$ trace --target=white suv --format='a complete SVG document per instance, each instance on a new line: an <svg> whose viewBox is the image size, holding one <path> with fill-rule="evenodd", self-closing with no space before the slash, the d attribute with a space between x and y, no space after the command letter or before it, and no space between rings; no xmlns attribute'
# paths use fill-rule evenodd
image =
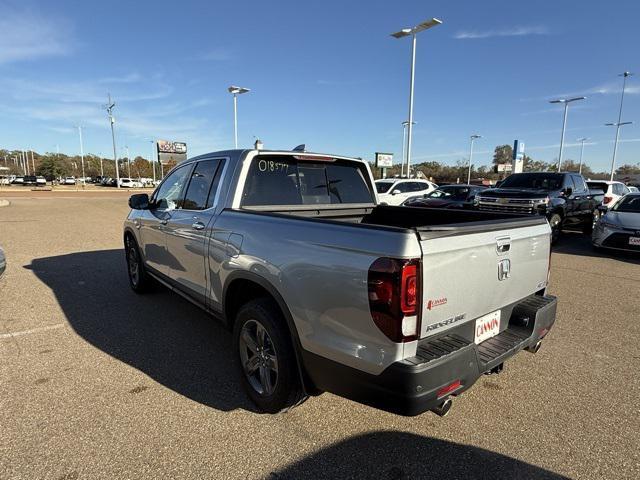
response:
<svg viewBox="0 0 640 480"><path fill-rule="evenodd" d="M406 200L411 197L420 196L431 192L437 188L437 185L426 180L414 179L382 179L375 182L379 203L383 205L400 205Z"/></svg>
<svg viewBox="0 0 640 480"><path fill-rule="evenodd" d="M623 196L630 192L630 190L624 183L616 181L587 181L587 184L590 189L595 189L604 191L604 198L602 204L604 207L609 208L613 206Z"/></svg>

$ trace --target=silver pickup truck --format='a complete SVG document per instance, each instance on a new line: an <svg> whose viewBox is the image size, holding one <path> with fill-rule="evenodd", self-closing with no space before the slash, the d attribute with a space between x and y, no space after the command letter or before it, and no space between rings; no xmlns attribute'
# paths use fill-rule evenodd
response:
<svg viewBox="0 0 640 480"><path fill-rule="evenodd" d="M550 257L550 227L544 217L460 210L445 210L377 205L376 191L369 166L364 160L296 151L232 150L203 155L178 164L151 195L133 195L128 202L132 209L123 227L130 286L140 294L158 281L222 320L233 331L235 362L248 395L263 411L278 412L297 405L309 396L326 391L404 416L430 411L445 415L453 398L472 386L481 374L500 372L505 360L523 349L536 352L555 320L556 298L546 295Z"/></svg>

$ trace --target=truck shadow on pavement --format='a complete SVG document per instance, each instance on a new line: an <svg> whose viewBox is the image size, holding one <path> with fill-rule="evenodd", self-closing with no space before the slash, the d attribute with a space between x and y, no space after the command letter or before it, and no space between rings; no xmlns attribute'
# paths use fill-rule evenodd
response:
<svg viewBox="0 0 640 480"><path fill-rule="evenodd" d="M352 437L322 449L269 475L269 480L320 479L368 479L391 480L428 478L432 480L467 479L564 479L568 478L510 457L479 448L409 433L390 431L378 431Z"/></svg>
<svg viewBox="0 0 640 480"><path fill-rule="evenodd" d="M591 243L591 236L576 232L570 231L564 231L556 244L552 247L552 253L560 253L572 255L593 257L600 258L609 258L623 262L627 262L633 264L640 264L640 253L602 249L596 250Z"/></svg>
<svg viewBox="0 0 640 480"><path fill-rule="evenodd" d="M40 280L52 290L69 322L76 333L96 348L139 370L166 387L197 402L224 411L240 408L256 411L243 392L233 361L234 357L231 347L231 335L223 325L197 307L161 286L147 295L137 295L129 287L123 249L76 253L36 259L28 266ZM123 385L123 393L135 392L141 385Z"/></svg>

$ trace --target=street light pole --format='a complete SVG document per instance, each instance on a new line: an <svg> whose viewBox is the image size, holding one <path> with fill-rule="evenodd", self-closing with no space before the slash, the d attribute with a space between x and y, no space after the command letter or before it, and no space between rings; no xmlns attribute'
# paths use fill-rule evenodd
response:
<svg viewBox="0 0 640 480"><path fill-rule="evenodd" d="M626 71L619 75L623 77L623 84L619 112L618 120L615 124L611 124L616 126L616 133L612 161L610 176L610 180L613 181L614 177L616 157L619 137L619 131L621 126L631 123L632 122L621 122L621 118L627 77L634 75Z"/></svg>
<svg viewBox="0 0 640 480"><path fill-rule="evenodd" d="M579 171L580 175L582 173L583 159L584 147L585 141L589 140L589 138L585 137L577 140L577 141L581 142L581 147L579 165Z"/></svg>
<svg viewBox="0 0 640 480"><path fill-rule="evenodd" d="M471 176L472 163L473 149L474 141L477 139L482 138L482 136L477 134L474 134L470 136L470 152L469 159L468 174L467 183L469 186L470 182Z"/></svg>
<svg viewBox="0 0 640 480"><path fill-rule="evenodd" d="M128 177L131 178L131 174L130 163L131 165L130 158L130 154L129 147L125 145L125 149L127 154L127 167Z"/></svg>
<svg viewBox="0 0 640 480"><path fill-rule="evenodd" d="M402 178L404 175L404 167L406 159L406 131L408 123L408 121L404 121L403 123L402 121L403 131L403 140L402 147L401 168L401 172L400 177Z"/></svg>
<svg viewBox="0 0 640 480"><path fill-rule="evenodd" d="M82 127L79 125L78 127L80 146L81 163L82 169L83 185L83 189L85 188L86 184L86 180L84 164L83 140L82 133Z"/></svg>
<svg viewBox="0 0 640 480"><path fill-rule="evenodd" d="M247 93L251 90L243 87L233 86L229 86L228 91L233 95L234 117L234 143L236 150L238 147L238 140L237 119L237 95Z"/></svg>
<svg viewBox="0 0 640 480"><path fill-rule="evenodd" d="M559 173L561 169L563 150L565 133L567 117L569 103L580 100L586 99L586 97L577 97L566 99L558 99L550 101L549 103L558 104L564 104L564 110L562 131L561 135L559 156L558 161L557 170Z"/></svg>
<svg viewBox="0 0 640 480"><path fill-rule="evenodd" d="M625 125L634 124L630 121L625 122L606 123L605 126L616 126L616 135L614 144L614 148L610 176L610 180L613 181L615 170L616 156L617 152L617 148L619 137L619 131L620 127Z"/></svg>
<svg viewBox="0 0 640 480"><path fill-rule="evenodd" d="M153 175L153 180L155 186L156 178L156 171L154 157L155 152L156 148L155 144L155 140L150 140L150 141L152 148L151 152L150 161L152 165Z"/></svg>
<svg viewBox="0 0 640 480"><path fill-rule="evenodd" d="M115 102L112 101L109 93L108 95L108 103L105 107L107 111L109 120L110 122L112 138L113 150L114 161L115 165L116 179L116 187L120 189L120 183L119 168L118 164L116 144L115 139L114 126L115 120L113 116L112 111L115 106Z"/></svg>
<svg viewBox="0 0 640 480"><path fill-rule="evenodd" d="M406 147L407 165L407 175L409 174L411 159L412 136L413 116L413 106L415 71L416 48L417 38L417 33L441 24L443 22L435 17L412 28L405 28L390 35L398 39L408 36L412 36L411 66L410 77L409 100L409 113L408 118Z"/></svg>

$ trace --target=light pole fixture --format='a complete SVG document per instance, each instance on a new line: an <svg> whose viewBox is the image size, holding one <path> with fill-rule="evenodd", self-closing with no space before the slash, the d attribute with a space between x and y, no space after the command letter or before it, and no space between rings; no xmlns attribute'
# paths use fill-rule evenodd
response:
<svg viewBox="0 0 640 480"><path fill-rule="evenodd" d="M233 95L234 115L234 143L236 150L238 147L237 122L237 97L238 95L250 92L250 89L242 87L234 86L229 86L228 91Z"/></svg>
<svg viewBox="0 0 640 480"><path fill-rule="evenodd" d="M476 140L483 137L482 136L477 134L474 134L470 136L470 153L469 157L468 174L467 182L468 186L470 184L471 174L472 165L473 147L475 140Z"/></svg>
<svg viewBox="0 0 640 480"><path fill-rule="evenodd" d="M619 138L619 130L621 126L629 125L634 123L631 120L626 122L622 122L606 123L605 126L616 126L616 135L615 139L613 155L611 167L610 178L612 182L614 178L617 150L617 146Z"/></svg>
<svg viewBox="0 0 640 480"><path fill-rule="evenodd" d="M390 35L398 39L408 36L412 36L411 64L410 77L409 100L409 111L407 129L406 154L408 169L411 161L412 131L413 121L413 101L414 91L415 69L416 47L416 35L420 32L431 28L441 24L443 22L435 17L416 26L409 28L405 28Z"/></svg>
<svg viewBox="0 0 640 480"><path fill-rule="evenodd" d="M115 102L112 101L109 93L108 96L108 103L104 106L107 111L110 124L111 128L113 149L113 153L115 166L116 180L116 187L120 189L120 183L119 168L118 163L116 146L115 139L114 126L115 120L112 113L113 109L115 106Z"/></svg>
<svg viewBox="0 0 640 480"><path fill-rule="evenodd" d="M563 123L560 144L560 148L558 162L557 171L560 172L563 152L564 140L566 125L568 108L569 104L575 101L587 99L582 95L581 97L575 97L567 99L560 99L552 100L548 103L557 104L564 104L564 110Z"/></svg>
<svg viewBox="0 0 640 480"><path fill-rule="evenodd" d="M618 122L605 125L609 125L616 126L616 133L612 161L610 176L610 180L613 181L614 176L615 166L619 136L619 132L620 126L627 125L633 122L622 122L621 120L624 98L626 85L626 81L628 77L634 75L631 73L626 71L621 74L617 75L623 77L623 84L620 104L619 111Z"/></svg>
<svg viewBox="0 0 640 480"><path fill-rule="evenodd" d="M590 139L586 137L584 137L577 140L577 141L581 143L581 147L579 165L579 173L581 174L582 171L583 161L584 146L586 141Z"/></svg>

